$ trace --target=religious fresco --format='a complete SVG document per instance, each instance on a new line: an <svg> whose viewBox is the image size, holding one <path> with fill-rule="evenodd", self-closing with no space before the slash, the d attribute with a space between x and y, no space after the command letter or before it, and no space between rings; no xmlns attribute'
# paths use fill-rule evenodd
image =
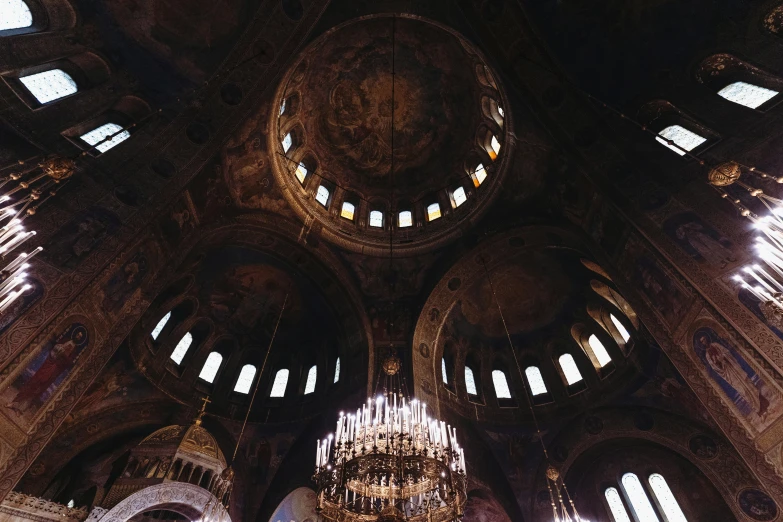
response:
<svg viewBox="0 0 783 522"><path fill-rule="evenodd" d="M777 389L767 384L764 378L758 374L734 345L710 327L701 327L693 335L693 349L710 377L722 391L724 396L729 400L750 425L760 432L774 421L783 411L783 397Z"/></svg>
<svg viewBox="0 0 783 522"><path fill-rule="evenodd" d="M57 266L68 269L73 269L85 258L96 249L109 237L116 235L121 225L118 216L113 212L101 207L94 206L78 214L56 232L42 253L43 258Z"/></svg>
<svg viewBox="0 0 783 522"><path fill-rule="evenodd" d="M783 340L783 331L779 328L783 328L783 325L777 323L770 320L765 312L766 305L749 290L739 286L737 294L738 300L761 321L779 338ZM769 312L771 317L775 317L771 309Z"/></svg>
<svg viewBox="0 0 783 522"><path fill-rule="evenodd" d="M187 234L195 228L198 224L198 217L189 193L186 191L184 195L177 200L172 206L168 213L159 222L164 238L168 241L171 246L177 246Z"/></svg>
<svg viewBox="0 0 783 522"><path fill-rule="evenodd" d="M316 512L316 494L312 489L304 487L296 489L287 495L277 508L270 518L268 522L317 522L319 518Z"/></svg>
<svg viewBox="0 0 783 522"><path fill-rule="evenodd" d="M79 358L90 342L90 338L87 327L82 322L73 322L49 339L36 354L25 363L24 367L5 388L0 395L7 412L19 421L30 422L38 411L50 398L56 394L75 366Z"/></svg>
<svg viewBox="0 0 783 522"><path fill-rule="evenodd" d="M31 285L31 288L23 292L21 296L14 301L9 308L4 311L0 316L0 334L6 331L21 316L43 297L44 293L44 288L42 283L33 278L28 278L27 283Z"/></svg>
<svg viewBox="0 0 783 522"><path fill-rule="evenodd" d="M737 261L738 257L733 243L705 222L693 212L684 212L671 217L663 223L663 229L686 253L699 262L707 265L715 269L723 269Z"/></svg>
<svg viewBox="0 0 783 522"><path fill-rule="evenodd" d="M753 488L749 488L742 491L738 498L739 505L743 512L754 520L762 522L774 521L778 515L778 507L772 498L762 491Z"/></svg>
<svg viewBox="0 0 783 522"><path fill-rule="evenodd" d="M101 289L103 295L102 306L103 310L111 315L115 315L120 312L123 306L138 289L149 270L150 261L148 256L148 252L141 248L113 273Z"/></svg>
<svg viewBox="0 0 783 522"><path fill-rule="evenodd" d="M510 518L491 493L481 490L475 490L468 493L468 499L465 508L465 520L473 522L511 522Z"/></svg>

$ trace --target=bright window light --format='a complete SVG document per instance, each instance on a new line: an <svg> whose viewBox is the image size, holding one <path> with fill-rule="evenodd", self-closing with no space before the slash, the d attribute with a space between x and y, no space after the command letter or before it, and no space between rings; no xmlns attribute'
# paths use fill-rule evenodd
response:
<svg viewBox="0 0 783 522"><path fill-rule="evenodd" d="M297 167L295 171L295 175L298 180L301 184L303 184L307 175L308 171L308 170L304 164L304 163L300 162Z"/></svg>
<svg viewBox="0 0 783 522"><path fill-rule="evenodd" d="M446 363L445 358L441 358L442 366L442 376L443 382L444 384L448 384L448 376Z"/></svg>
<svg viewBox="0 0 783 522"><path fill-rule="evenodd" d="M74 499L70 499L72 500L69 500L66 506L69 508L73 508L75 506L75 502Z"/></svg>
<svg viewBox="0 0 783 522"><path fill-rule="evenodd" d="M440 207L438 203L431 203L427 208L428 221L432 221L441 217L441 212Z"/></svg>
<svg viewBox="0 0 783 522"><path fill-rule="evenodd" d="M333 383L337 383L338 382L340 377L341 363L339 356L336 361L335 371L334 375L334 379Z"/></svg>
<svg viewBox="0 0 783 522"><path fill-rule="evenodd" d="M293 144L293 139L291 133L287 133L289 134L286 134L281 143L285 153L289 151Z"/></svg>
<svg viewBox="0 0 783 522"><path fill-rule="evenodd" d="M168 312L157 324L151 333L152 340L157 340L158 337L167 323L171 316L171 312Z"/></svg>
<svg viewBox="0 0 783 522"><path fill-rule="evenodd" d="M326 206L329 198L330 193L328 189L324 186L320 185L317 190L315 199L324 206Z"/></svg>
<svg viewBox="0 0 783 522"><path fill-rule="evenodd" d="M213 382L222 362L223 358L221 354L217 352L211 352L208 356L206 361L199 375L199 378L204 380L209 383Z"/></svg>
<svg viewBox="0 0 783 522"><path fill-rule="evenodd" d="M0 31L30 27L33 23L33 18L30 10L27 4L22 0L0 0Z"/></svg>
<svg viewBox="0 0 783 522"><path fill-rule="evenodd" d="M547 393L547 389L540 371L538 367L532 366L525 369L525 374L533 396L541 395Z"/></svg>
<svg viewBox="0 0 783 522"><path fill-rule="evenodd" d="M279 111L279 115L281 115L285 112L286 106L286 100L284 99L281 104L280 107Z"/></svg>
<svg viewBox="0 0 783 522"><path fill-rule="evenodd" d="M25 76L19 77L20 82L26 87L39 103L43 104L68 96L77 92L78 88L76 83L70 75L60 69L54 69L42 72Z"/></svg>
<svg viewBox="0 0 783 522"><path fill-rule="evenodd" d="M466 201L467 197L464 188L460 186L452 192L452 196L454 203L455 208L460 206Z"/></svg>
<svg viewBox="0 0 783 522"><path fill-rule="evenodd" d="M130 133L126 130L123 130L118 124L112 123L107 123L81 136L82 140L93 146L101 142L96 148L99 152L104 153L130 137ZM109 136L113 136L110 140L103 142L102 141Z"/></svg>
<svg viewBox="0 0 783 522"><path fill-rule="evenodd" d="M473 179L475 187L479 187L487 177L487 173L485 167L481 163L475 168Z"/></svg>
<svg viewBox="0 0 783 522"><path fill-rule="evenodd" d="M369 227L382 228L383 226L383 213L380 211L374 210L370 212L369 221Z"/></svg>
<svg viewBox="0 0 783 522"><path fill-rule="evenodd" d="M688 522L671 490L662 475L655 473L649 476L649 483L658 502L668 522Z"/></svg>
<svg viewBox="0 0 783 522"><path fill-rule="evenodd" d="M411 227L413 223L412 219L412 215L411 211L403 211L399 213L399 227L403 228L407 227Z"/></svg>
<svg viewBox="0 0 783 522"><path fill-rule="evenodd" d="M281 369L276 373L272 388L270 393L270 397L284 397L286 389L288 379L289 375L289 370L285 369Z"/></svg>
<svg viewBox="0 0 783 522"><path fill-rule="evenodd" d="M729 84L718 92L720 96L730 101L750 108L755 109L762 105L777 95L778 91L773 90L740 81Z"/></svg>
<svg viewBox="0 0 783 522"><path fill-rule="evenodd" d="M172 353L170 357L175 363L179 365L181 363L191 344L193 339L191 333L187 332L178 343Z"/></svg>
<svg viewBox="0 0 783 522"><path fill-rule="evenodd" d="M490 156L493 161L494 160L496 159L500 151L501 145L497 138L493 135L490 142L492 154L491 152Z"/></svg>
<svg viewBox="0 0 783 522"><path fill-rule="evenodd" d="M632 522L627 512L617 489L613 487L610 487L605 490L605 497L615 522Z"/></svg>
<svg viewBox="0 0 783 522"><path fill-rule="evenodd" d="M317 377L317 366L314 365L309 369L304 392L305 395L313 393L315 389Z"/></svg>
<svg viewBox="0 0 783 522"><path fill-rule="evenodd" d="M582 377L574 360L570 354L567 353L560 356L559 361L560 366L566 378L568 385L572 385L581 381Z"/></svg>
<svg viewBox="0 0 783 522"><path fill-rule="evenodd" d="M611 360L610 356L601 342L593 333L588 339L588 344L594 356L601 367L606 366Z"/></svg>
<svg viewBox="0 0 783 522"><path fill-rule="evenodd" d="M655 139L681 156L685 156L685 151L690 151L707 141L705 138L679 125L672 125L661 130ZM677 146L671 145L664 140L672 140Z"/></svg>
<svg viewBox="0 0 783 522"><path fill-rule="evenodd" d="M660 522L641 483L636 475L632 473L626 473L622 478L622 484L626 494L628 497L639 522Z"/></svg>
<svg viewBox="0 0 783 522"><path fill-rule="evenodd" d="M621 335L623 339L626 344L630 339L630 334L620 321L612 314L610 314L610 319Z"/></svg>
<svg viewBox="0 0 783 522"><path fill-rule="evenodd" d="M250 364L244 365L236 382L234 391L243 394L248 394L252 385L256 372L256 367Z"/></svg>
<svg viewBox="0 0 783 522"><path fill-rule="evenodd" d="M466 366L465 369L465 380L467 392L470 395L477 396L477 389L476 384L474 378L474 373L470 367Z"/></svg>
<svg viewBox="0 0 783 522"><path fill-rule="evenodd" d="M497 399L511 399L511 392L505 375L503 371L499 370L493 370L492 375L493 382Z"/></svg>
<svg viewBox="0 0 783 522"><path fill-rule="evenodd" d="M349 220L354 220L355 206L351 203L347 201L343 203L340 216Z"/></svg>
<svg viewBox="0 0 783 522"><path fill-rule="evenodd" d="M497 105L497 109L500 116L504 118L505 114L503 108L499 105Z"/></svg>

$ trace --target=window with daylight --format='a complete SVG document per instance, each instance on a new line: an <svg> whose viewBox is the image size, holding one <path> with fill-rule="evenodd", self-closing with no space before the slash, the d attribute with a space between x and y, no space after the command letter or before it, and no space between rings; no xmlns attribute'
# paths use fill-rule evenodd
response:
<svg viewBox="0 0 783 522"><path fill-rule="evenodd" d="M213 383L216 375L219 369L223 359L222 355L217 352L211 352L208 356L206 361L199 375L199 378L204 380L209 383Z"/></svg>
<svg viewBox="0 0 783 522"><path fill-rule="evenodd" d="M497 138L493 135L491 138L490 142L491 150L490 156L492 160L495 160L498 156L500 151L501 145Z"/></svg>
<svg viewBox="0 0 783 522"><path fill-rule="evenodd" d="M319 185L317 190L315 199L322 205L326 207L329 197L330 193L328 189L323 185Z"/></svg>
<svg viewBox="0 0 783 522"><path fill-rule="evenodd" d="M666 481L662 475L655 473L649 476L648 481L653 492L658 502L658 504L668 522L688 522Z"/></svg>
<svg viewBox="0 0 783 522"><path fill-rule="evenodd" d="M581 381L582 377L574 360L571 354L566 353L560 356L558 360L568 385L572 385Z"/></svg>
<svg viewBox="0 0 783 522"><path fill-rule="evenodd" d="M441 358L442 366L442 376L443 382L444 384L448 384L448 376L446 363L445 358Z"/></svg>
<svg viewBox="0 0 783 522"><path fill-rule="evenodd" d="M440 207L438 203L431 203L427 208L427 212L428 220L431 221L435 220L441 217L441 212Z"/></svg>
<svg viewBox="0 0 783 522"><path fill-rule="evenodd" d="M256 372L256 367L250 364L245 364L242 369L234 387L234 391L243 394L248 394L252 385Z"/></svg>
<svg viewBox="0 0 783 522"><path fill-rule="evenodd" d="M412 211L403 211L399 213L399 227L403 228L407 227L411 227L413 223L412 216Z"/></svg>
<svg viewBox="0 0 783 522"><path fill-rule="evenodd" d="M475 383L473 370L467 366L465 368L465 380L467 392L470 395L477 396L477 388Z"/></svg>
<svg viewBox="0 0 783 522"><path fill-rule="evenodd" d="M627 343L630 339L630 334L620 321L612 314L610 314L610 318L612 322L619 332L623 339Z"/></svg>
<svg viewBox="0 0 783 522"><path fill-rule="evenodd" d="M614 522L632 522L627 512L617 489L613 487L610 487L605 490L605 497L614 520Z"/></svg>
<svg viewBox="0 0 783 522"><path fill-rule="evenodd" d="M279 113L280 117L283 113L284 114L286 107L286 101L284 98L280 106Z"/></svg>
<svg viewBox="0 0 783 522"><path fill-rule="evenodd" d="M32 14L27 4L22 0L0 0L0 31L30 27L33 23L33 19Z"/></svg>
<svg viewBox="0 0 783 522"><path fill-rule="evenodd" d="M376 228L383 228L383 212L376 210L370 211L369 222L369 226Z"/></svg>
<svg viewBox="0 0 783 522"><path fill-rule="evenodd" d="M293 144L293 139L291 134L290 132L286 134L281 143L284 151L286 153L290 150Z"/></svg>
<svg viewBox="0 0 783 522"><path fill-rule="evenodd" d="M78 92L78 87L76 83L70 75L60 69L53 69L43 72L19 77L19 80L36 99L40 104L45 104Z"/></svg>
<svg viewBox="0 0 783 522"><path fill-rule="evenodd" d="M472 177L474 182L475 187L479 187L487 177L487 173L485 167L480 162L477 166Z"/></svg>
<svg viewBox="0 0 783 522"><path fill-rule="evenodd" d="M69 508L73 508L75 506L75 502L74 499L70 499L72 500L69 500L66 506Z"/></svg>
<svg viewBox="0 0 783 522"><path fill-rule="evenodd" d="M171 312L169 312L161 318L151 333L152 340L156 340L171 317Z"/></svg>
<svg viewBox="0 0 783 522"><path fill-rule="evenodd" d="M493 382L497 399L510 399L512 398L510 389L504 372L500 370L493 370L492 375Z"/></svg>
<svg viewBox="0 0 783 522"><path fill-rule="evenodd" d="M539 368L534 366L526 367L525 373L531 392L533 396L542 395L548 392Z"/></svg>
<svg viewBox="0 0 783 522"><path fill-rule="evenodd" d="M307 167L303 164L305 163L300 162L297 167L295 171L295 175L298 180L300 184L304 184L308 171Z"/></svg>
<svg viewBox="0 0 783 522"><path fill-rule="evenodd" d="M455 208L459 207L465 202L467 198L466 193L464 188L460 186L452 192L452 198Z"/></svg>
<svg viewBox="0 0 783 522"><path fill-rule="evenodd" d="M305 395L313 393L315 389L317 377L317 366L314 365L309 369L304 392Z"/></svg>
<svg viewBox="0 0 783 522"><path fill-rule="evenodd" d="M130 137L130 133L119 125L114 123L107 123L99 127L80 136L81 139L90 145L94 146L99 143L101 143L95 147L98 152L104 153ZM111 136L111 138L106 141L103 140Z"/></svg>
<svg viewBox="0 0 783 522"><path fill-rule="evenodd" d="M598 363L600 367L606 366L612 359L601 342L593 333L588 339L588 344L593 356Z"/></svg>
<svg viewBox="0 0 783 522"><path fill-rule="evenodd" d="M718 91L718 95L732 102L754 109L759 107L779 94L778 91L758 86L744 82L740 81L729 84Z"/></svg>
<svg viewBox="0 0 783 522"><path fill-rule="evenodd" d="M498 112L500 115L500 116L504 118L505 116L505 114L503 109L498 103L497 108Z"/></svg>
<svg viewBox="0 0 783 522"><path fill-rule="evenodd" d="M622 478L622 485L637 518L638 522L660 522L646 493L641 483L636 475L632 473L626 473Z"/></svg>
<svg viewBox="0 0 783 522"><path fill-rule="evenodd" d="M270 397L284 397L289 376L289 369L281 369L276 373L272 388L270 393Z"/></svg>
<svg viewBox="0 0 783 522"><path fill-rule="evenodd" d="M338 382L340 377L341 363L339 356L336 361L335 371L334 375L334 379L333 383L337 383Z"/></svg>
<svg viewBox="0 0 783 522"><path fill-rule="evenodd" d="M188 332L180 340L171 354L170 357L175 363L179 365L182 361L185 355L192 344L193 338L190 332Z"/></svg>
<svg viewBox="0 0 783 522"><path fill-rule="evenodd" d="M352 203L345 201L347 202L343 202L340 216L352 221L354 219L355 207Z"/></svg>
<svg viewBox="0 0 783 522"><path fill-rule="evenodd" d="M679 125L673 125L665 128L658 133L655 139L679 155L684 156L686 151L691 151L700 145L706 142L705 138ZM668 144L666 140L671 140L676 146Z"/></svg>

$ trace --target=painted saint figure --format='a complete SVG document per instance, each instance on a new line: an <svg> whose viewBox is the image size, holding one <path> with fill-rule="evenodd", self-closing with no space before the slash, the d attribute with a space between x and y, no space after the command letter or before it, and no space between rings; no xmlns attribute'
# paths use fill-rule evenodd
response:
<svg viewBox="0 0 783 522"><path fill-rule="evenodd" d="M723 268L730 262L736 260L731 250L725 246L719 241L707 234L704 228L700 223L694 222L690 222L680 225L676 230L676 235L678 239L687 241L696 252L710 264L717 267Z"/></svg>

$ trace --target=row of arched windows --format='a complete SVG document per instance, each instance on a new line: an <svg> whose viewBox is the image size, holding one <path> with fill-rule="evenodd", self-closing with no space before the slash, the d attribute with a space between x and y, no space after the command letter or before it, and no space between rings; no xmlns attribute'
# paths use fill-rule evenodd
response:
<svg viewBox="0 0 783 522"><path fill-rule="evenodd" d="M211 351L208 356L199 374L199 379L208 383L213 384L223 362L223 357L218 351ZM244 364L235 382L233 391L242 394L248 394L256 377L257 369L253 364ZM180 365L191 346L193 342L193 335L188 331L181 338L171 353L170 358L175 364ZM289 369L281 369L276 372L269 397L284 397L289 375ZM313 365L309 369L303 395L308 395L314 392L317 380L317 366ZM153 341L157 340L171 317L171 312L167 312L160 320L150 334ZM336 360L333 384L340 380L340 357Z"/></svg>
<svg viewBox="0 0 783 522"><path fill-rule="evenodd" d="M606 488L604 494L610 512L615 522L632 522L631 513L635 522L688 522L674 495L663 476L658 473L650 474L647 481L648 487L644 486L636 474L632 473L625 473L621 479L621 483L618 487L612 486Z"/></svg>

